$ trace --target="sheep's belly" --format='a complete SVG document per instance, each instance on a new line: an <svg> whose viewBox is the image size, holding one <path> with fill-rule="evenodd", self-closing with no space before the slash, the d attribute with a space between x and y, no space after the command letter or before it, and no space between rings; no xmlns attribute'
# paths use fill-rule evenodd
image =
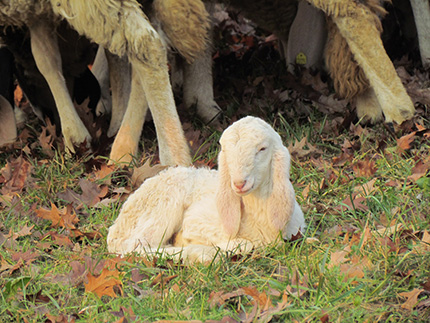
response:
<svg viewBox="0 0 430 323"><path fill-rule="evenodd" d="M10 25L14 26L21 27L34 21L39 18L43 15L45 19L54 17L51 4L49 0L11 0L7 1L2 1L2 4L0 4L0 25L6 26Z"/></svg>

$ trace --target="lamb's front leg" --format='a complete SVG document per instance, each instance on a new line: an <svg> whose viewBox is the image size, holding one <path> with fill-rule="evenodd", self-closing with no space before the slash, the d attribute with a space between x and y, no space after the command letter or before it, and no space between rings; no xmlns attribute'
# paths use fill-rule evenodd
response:
<svg viewBox="0 0 430 323"><path fill-rule="evenodd" d="M75 152L74 145L79 145L85 142L89 146L91 140L91 136L78 115L76 111L67 88L62 72L62 68L61 59L54 27L40 19L35 23L29 27L31 39L31 48L37 67L46 80L52 93L59 113L63 135L66 147L70 152Z"/></svg>

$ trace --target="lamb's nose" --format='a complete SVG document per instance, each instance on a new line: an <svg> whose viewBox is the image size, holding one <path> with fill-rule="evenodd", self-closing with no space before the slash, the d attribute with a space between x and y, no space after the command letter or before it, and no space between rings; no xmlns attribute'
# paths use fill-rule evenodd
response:
<svg viewBox="0 0 430 323"><path fill-rule="evenodd" d="M239 190L242 190L243 188L246 184L246 180L242 180L244 181L240 181L234 182L234 186Z"/></svg>

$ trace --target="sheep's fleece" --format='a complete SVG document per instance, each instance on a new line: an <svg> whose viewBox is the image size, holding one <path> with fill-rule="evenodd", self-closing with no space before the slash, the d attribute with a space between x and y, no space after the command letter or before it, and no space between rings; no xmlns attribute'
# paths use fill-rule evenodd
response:
<svg viewBox="0 0 430 323"><path fill-rule="evenodd" d="M138 190L128 198L114 224L110 227L107 238L109 252L124 254L135 251L142 254L160 251L192 261L211 261L219 249L223 251L248 251L254 247L265 245L278 239L281 232L283 237L289 239L305 228L304 216L295 198L295 193L289 177L290 165L290 154L273 128L261 119L253 117L246 117L233 124L225 130L220 139L221 149L218 158L219 171L211 170L206 168L180 167L170 168L145 181Z"/></svg>

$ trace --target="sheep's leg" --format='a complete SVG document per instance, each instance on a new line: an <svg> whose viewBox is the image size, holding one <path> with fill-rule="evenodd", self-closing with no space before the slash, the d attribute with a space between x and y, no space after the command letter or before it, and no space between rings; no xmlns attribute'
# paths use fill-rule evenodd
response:
<svg viewBox="0 0 430 323"><path fill-rule="evenodd" d="M188 147L176 109L168 74L167 65L159 66L154 65L150 66L132 60L133 70L139 73L148 104L150 108L156 129L159 147L160 162L165 165L187 165L191 164L191 159Z"/></svg>
<svg viewBox="0 0 430 323"><path fill-rule="evenodd" d="M0 147L6 144L11 143L15 141L17 136L17 129L15 116L14 111L11 105L7 99L0 95Z"/></svg>
<svg viewBox="0 0 430 323"><path fill-rule="evenodd" d="M119 56L127 55L132 66L133 72L137 72L141 80L141 84L151 111L157 131L160 149L160 159L163 164L172 165L176 164L188 165L192 162L188 146L178 116L169 79L166 50L163 45L159 36L139 7L137 2L133 0L111 1L106 5L106 1L81 1L51 0L54 12L63 17L80 33L85 35L111 52ZM123 121L121 127L127 126Z"/></svg>
<svg viewBox="0 0 430 323"><path fill-rule="evenodd" d="M121 125L129 100L131 88L131 68L126 57L119 57L116 55L111 53L100 46L93 66L92 71L98 80L99 81L102 93L101 99L97 107L97 114L111 113L111 120L107 135L112 138L118 131ZM110 93L110 89L111 87L112 95Z"/></svg>
<svg viewBox="0 0 430 323"><path fill-rule="evenodd" d="M121 126L115 139L112 148L110 156L111 161L120 162L130 162L133 156L137 155L139 141L148 107L144 93L142 90L141 79L134 70L131 77L131 90L127 109L122 120ZM115 104L113 104L113 114L116 113Z"/></svg>
<svg viewBox="0 0 430 323"><path fill-rule="evenodd" d="M357 114L358 118L366 121L369 120L374 123L383 119L382 110L374 91L373 88L370 87L363 93L358 94L355 98L356 100L356 106Z"/></svg>
<svg viewBox="0 0 430 323"><path fill-rule="evenodd" d="M313 4L327 13L334 21L342 35L346 40L356 61L360 65L374 90L385 117L386 122L390 122L394 121L400 124L404 121L411 118L414 113L414 106L395 70L393 65L385 51L373 17L368 9L355 3L349 1L346 4L342 3L336 4L340 7L331 7L327 2L316 0L308 0Z"/></svg>
<svg viewBox="0 0 430 323"><path fill-rule="evenodd" d="M429 32L430 28L430 5L428 0L412 0L410 1L414 16L419 41L419 45L422 64L426 68L430 68L430 36Z"/></svg>
<svg viewBox="0 0 430 323"><path fill-rule="evenodd" d="M202 119L206 123L214 125L219 125L222 111L214 99L212 68L212 45L210 41L208 41L205 49L191 64L187 63L184 64L183 86L184 96L184 103L187 108L196 105L197 109L197 113ZM210 13L214 13L214 4L210 4L206 3L206 8ZM213 30L211 25L208 37L209 40L213 39Z"/></svg>
<svg viewBox="0 0 430 323"><path fill-rule="evenodd" d="M184 68L184 82L183 86L184 96L184 102L186 107L189 108L195 104L197 108L197 113L205 123L215 125L219 124L219 117L222 115L222 111L214 99L212 69L212 56L210 46L209 46L200 57L196 58L192 64L185 63Z"/></svg>
<svg viewBox="0 0 430 323"><path fill-rule="evenodd" d="M128 106L131 93L132 82L131 67L126 57L120 57L107 51L106 50L106 55L108 62L112 95L112 114L109 129L107 134L110 137L114 136L119 130ZM142 103L146 104L145 95L142 92ZM141 86L138 82L136 85L141 89ZM143 107L145 115L147 107Z"/></svg>
<svg viewBox="0 0 430 323"><path fill-rule="evenodd" d="M108 62L106 56L104 47L99 46L93 65L91 70L94 75L99 83L101 91L101 96L98 104L96 108L96 112L97 116L106 114L111 113L112 109L112 101L110 92L109 71Z"/></svg>
<svg viewBox="0 0 430 323"><path fill-rule="evenodd" d="M66 148L74 153L74 144L78 145L85 142L88 147L91 140L91 136L76 112L65 82L62 72L61 58L54 28L46 23L40 18L35 24L29 26L31 38L31 48L37 67L46 80L53 95L59 114Z"/></svg>
<svg viewBox="0 0 430 323"><path fill-rule="evenodd" d="M292 24L289 32L288 43L284 40L280 39L286 56L287 69L291 72L293 72L295 63L296 64L309 68L321 67L323 63L323 54L327 35L325 15L322 11L312 6L304 0L300 0L298 6L297 13Z"/></svg>

